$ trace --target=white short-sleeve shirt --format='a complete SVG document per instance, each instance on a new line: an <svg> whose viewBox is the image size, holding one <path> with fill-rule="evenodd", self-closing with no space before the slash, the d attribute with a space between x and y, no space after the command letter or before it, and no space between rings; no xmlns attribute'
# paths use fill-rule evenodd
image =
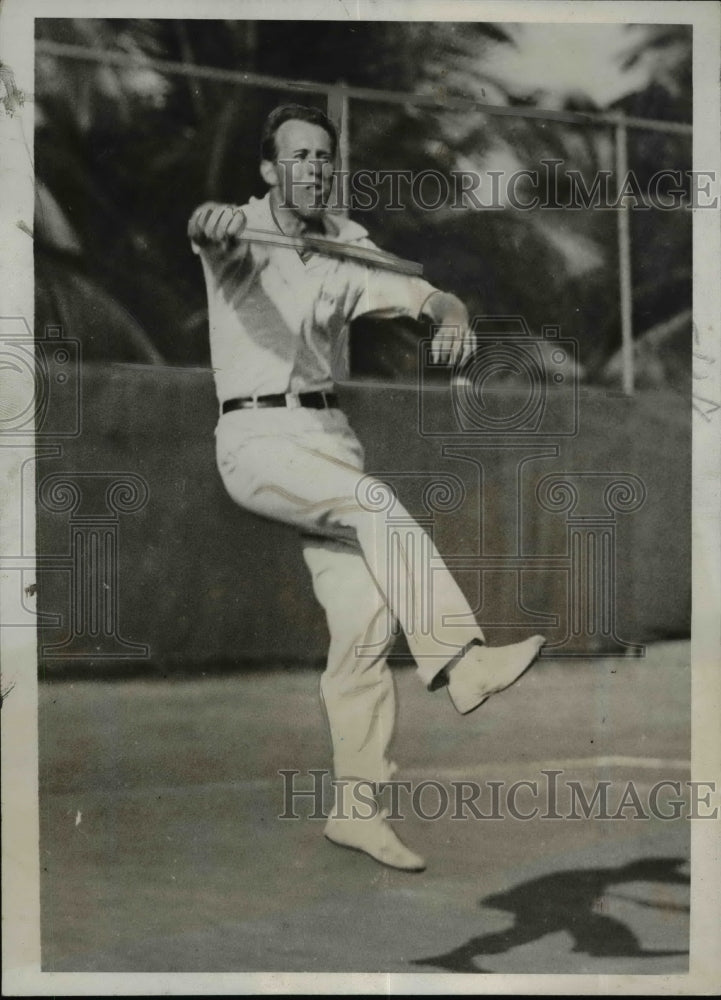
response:
<svg viewBox="0 0 721 1000"><path fill-rule="evenodd" d="M232 250L192 247L201 256L208 298L211 358L219 401L276 393L327 390L347 374L347 330L349 321L365 312L383 310L391 314L419 316L427 299L437 290L425 280L320 253L301 256L295 248L243 242ZM362 226L341 216L325 217L326 238L377 250ZM280 233L267 195L242 206L249 229Z"/></svg>

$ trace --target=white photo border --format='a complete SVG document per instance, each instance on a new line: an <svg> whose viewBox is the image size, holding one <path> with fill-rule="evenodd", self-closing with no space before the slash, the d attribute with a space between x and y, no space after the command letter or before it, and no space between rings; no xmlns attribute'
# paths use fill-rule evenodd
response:
<svg viewBox="0 0 721 1000"><path fill-rule="evenodd" d="M38 818L37 679L36 641L31 629L0 629L5 701L2 712L3 994L9 996L187 995L404 993L473 995L477 993L586 995L607 994L693 995L716 992L721 981L721 846L718 822L692 823L692 895L690 973L660 976L367 974L187 973L148 974L52 973L40 971ZM640 23L689 23L693 25L694 169L721 172L719 54L721 7L696 0L689 2L483 2L479 0L393 0L387 2L328 0L206 0L202 16L235 19L426 20L511 22ZM18 89L27 96L12 116L0 113L3 278L0 287L0 315L26 317L32 329L33 279L32 225L34 200L33 146L34 18L83 17L196 18L200 5L190 0L4 0L0 8L0 62L12 69ZM693 780L708 781L721 778L721 670L721 527L721 409L706 418L695 412L693 426L693 527L692 704L693 708L692 773ZM718 210L696 209L693 232L694 319L699 349L707 357L702 394L721 403L721 235ZM0 495L20 490L19 465L32 454L0 439ZM15 584L0 566L0 612L14 600L8 587ZM0 542L8 546L21 526L13 516L5 520ZM33 508L34 482L24 479L25 501Z"/></svg>

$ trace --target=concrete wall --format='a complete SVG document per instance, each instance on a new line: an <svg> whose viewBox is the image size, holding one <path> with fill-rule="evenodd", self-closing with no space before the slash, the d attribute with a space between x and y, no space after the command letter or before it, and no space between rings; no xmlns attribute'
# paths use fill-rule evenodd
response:
<svg viewBox="0 0 721 1000"><path fill-rule="evenodd" d="M76 665L110 671L121 665L160 670L206 669L246 662L288 663L322 659L327 639L324 619L314 600L294 531L239 510L225 493L214 464L215 397L209 372L134 366L92 366L83 372L83 434L63 442L62 455L38 460L38 484L54 474L77 480L88 495L73 514L47 503L38 504L38 548L41 556L61 556L57 568L40 572L39 608L62 616L62 625L41 630L41 663L49 676ZM527 636L534 613L555 616L557 623L540 629L559 642L568 627L567 512L543 510L534 496L541 480L552 473L599 473L574 479L582 485L575 517L610 516L601 499L608 472L631 474L643 483L647 497L637 511L615 514L617 559L615 583L616 634L637 643L690 632L690 406L677 394L649 393L630 399L590 389L581 391L577 436L544 441L546 454L530 459L541 438L510 439L505 447L473 449L468 441L419 434L419 394L408 387L345 387L343 403L367 451L367 469L390 480L413 513L428 515L421 498L428 483L449 474L462 483L466 498L455 512L434 514L433 529L440 551L466 565L457 575L493 643ZM123 640L148 646L148 659L96 655L123 649L80 624L80 635L64 650L47 651L42 645L61 642L70 635L71 584L70 534L81 534L94 524L116 533L119 574L105 585L106 594L118 588L118 632ZM108 481L129 472L147 483L148 501L133 513L108 512L116 520L101 521ZM485 555L517 553L544 557L520 576L494 569L483 576L469 562L482 551ZM425 391L422 404L432 426L454 428L449 390L438 387ZM585 643L588 650L609 643L597 637Z"/></svg>

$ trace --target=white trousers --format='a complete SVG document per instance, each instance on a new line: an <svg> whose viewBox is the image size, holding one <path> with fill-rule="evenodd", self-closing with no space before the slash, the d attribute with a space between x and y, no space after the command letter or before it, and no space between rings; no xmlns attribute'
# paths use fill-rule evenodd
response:
<svg viewBox="0 0 721 1000"><path fill-rule="evenodd" d="M242 507L301 529L304 558L311 574L315 595L326 612L330 641L327 665L321 679L321 696L326 709L332 742L335 778L388 781L395 769L389 755L395 720L395 688L386 659L394 641L396 621L404 631L421 680L429 687L437 673L473 640L484 640L466 599L443 562L430 537L396 501L389 516L388 487L363 473L363 450L341 410L271 408L235 411L221 416L216 431L216 453L219 471L229 495Z"/></svg>

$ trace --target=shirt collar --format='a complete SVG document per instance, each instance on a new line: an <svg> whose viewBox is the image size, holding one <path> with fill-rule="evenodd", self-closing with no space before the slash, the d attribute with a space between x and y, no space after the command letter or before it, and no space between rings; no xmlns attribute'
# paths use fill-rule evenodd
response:
<svg viewBox="0 0 721 1000"><path fill-rule="evenodd" d="M368 237L368 231L361 225L339 212L329 211L323 215L322 219L325 232L324 238L345 242L355 242ZM251 196L250 202L256 206L264 215L263 225L272 230L280 228L272 210L269 191L261 200ZM287 232L286 234L292 236L303 236L303 228L299 224L297 232Z"/></svg>

